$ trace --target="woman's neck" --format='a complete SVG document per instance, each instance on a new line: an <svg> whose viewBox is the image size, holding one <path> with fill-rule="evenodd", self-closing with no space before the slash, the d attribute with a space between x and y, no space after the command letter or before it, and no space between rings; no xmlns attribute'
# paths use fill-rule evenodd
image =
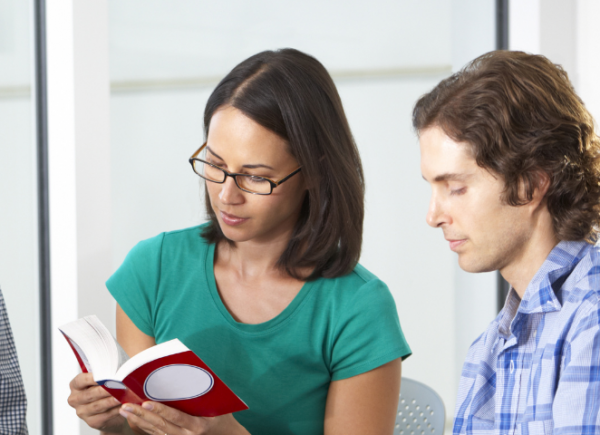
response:
<svg viewBox="0 0 600 435"><path fill-rule="evenodd" d="M277 274L278 275L282 273L277 264L281 256L285 250L289 242L290 234L265 242L261 242L253 240L232 244L226 241L221 241L217 247L216 263L236 274L242 279L252 279L267 275Z"/></svg>

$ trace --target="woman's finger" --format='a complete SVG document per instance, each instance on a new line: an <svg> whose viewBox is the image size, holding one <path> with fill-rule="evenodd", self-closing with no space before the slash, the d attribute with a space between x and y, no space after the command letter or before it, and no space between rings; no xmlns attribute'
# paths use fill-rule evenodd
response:
<svg viewBox="0 0 600 435"><path fill-rule="evenodd" d="M73 407L92 403L106 398L112 398L112 396L105 390L101 387L98 386L88 387L88 388L84 390L76 390L69 396L68 403Z"/></svg>
<svg viewBox="0 0 600 435"><path fill-rule="evenodd" d="M135 425L149 434L154 435L162 435L166 434L173 435L178 435L182 433L181 428L158 415L139 406L131 404L124 404L120 409L120 414Z"/></svg>
<svg viewBox="0 0 600 435"><path fill-rule="evenodd" d="M86 415L84 419L89 426L95 428L116 426L117 427L122 426L122 417L120 414L120 406L118 406L101 413L90 415Z"/></svg>
<svg viewBox="0 0 600 435"><path fill-rule="evenodd" d="M195 422L193 421L198 419L197 418L173 408L163 404L155 402L144 402L141 407L157 415L167 421L177 426L184 428L191 427Z"/></svg>
<svg viewBox="0 0 600 435"><path fill-rule="evenodd" d="M92 416L106 413L116 408L116 412L117 414L121 404L118 400L111 396L106 398L105 398L91 402L92 403L82 404L76 408L78 416L82 418L85 416Z"/></svg>
<svg viewBox="0 0 600 435"><path fill-rule="evenodd" d="M81 373L74 378L70 383L70 388L73 390L81 390L97 385L95 382L91 373Z"/></svg>

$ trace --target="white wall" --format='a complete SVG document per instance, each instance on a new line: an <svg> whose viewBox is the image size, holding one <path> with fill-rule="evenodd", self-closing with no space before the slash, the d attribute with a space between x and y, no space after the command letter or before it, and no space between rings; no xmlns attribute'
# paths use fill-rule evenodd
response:
<svg viewBox="0 0 600 435"><path fill-rule="evenodd" d="M576 88L588 108L596 119L596 127L600 127L600 82L598 79L598 73L600 69L600 29L597 22L600 18L600 2L592 0L578 0L575 13L576 25L576 31L575 35L576 45L573 51L576 53L575 66Z"/></svg>
<svg viewBox="0 0 600 435"><path fill-rule="evenodd" d="M600 119L600 84L598 80L598 72L600 68L600 29L597 24L600 14L600 2L593 0L575 0L571 1L549 0L523 0L510 3L509 42L510 49L546 55L553 62L561 65L567 72L576 90L596 120Z"/></svg>

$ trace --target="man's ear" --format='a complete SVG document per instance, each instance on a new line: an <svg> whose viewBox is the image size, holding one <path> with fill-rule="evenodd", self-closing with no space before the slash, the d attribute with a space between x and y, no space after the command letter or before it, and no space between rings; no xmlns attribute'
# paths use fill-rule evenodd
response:
<svg viewBox="0 0 600 435"><path fill-rule="evenodd" d="M532 202L535 206L539 205L543 201L550 186L550 177L546 172L542 171L537 171L534 176L534 186L532 198Z"/></svg>

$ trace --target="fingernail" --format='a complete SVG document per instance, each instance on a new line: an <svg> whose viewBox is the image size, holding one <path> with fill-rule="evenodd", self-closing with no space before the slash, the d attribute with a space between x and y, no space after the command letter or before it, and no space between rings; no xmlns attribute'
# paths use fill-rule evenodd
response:
<svg viewBox="0 0 600 435"><path fill-rule="evenodd" d="M120 409L119 412L120 415L127 419L130 414L130 413L127 412L122 409Z"/></svg>
<svg viewBox="0 0 600 435"><path fill-rule="evenodd" d="M123 405L123 407L121 409L128 412L133 412L133 408L129 405Z"/></svg>
<svg viewBox="0 0 600 435"><path fill-rule="evenodd" d="M142 405L143 408L148 410L152 410L153 408L153 407L152 403L148 402L144 402Z"/></svg>

